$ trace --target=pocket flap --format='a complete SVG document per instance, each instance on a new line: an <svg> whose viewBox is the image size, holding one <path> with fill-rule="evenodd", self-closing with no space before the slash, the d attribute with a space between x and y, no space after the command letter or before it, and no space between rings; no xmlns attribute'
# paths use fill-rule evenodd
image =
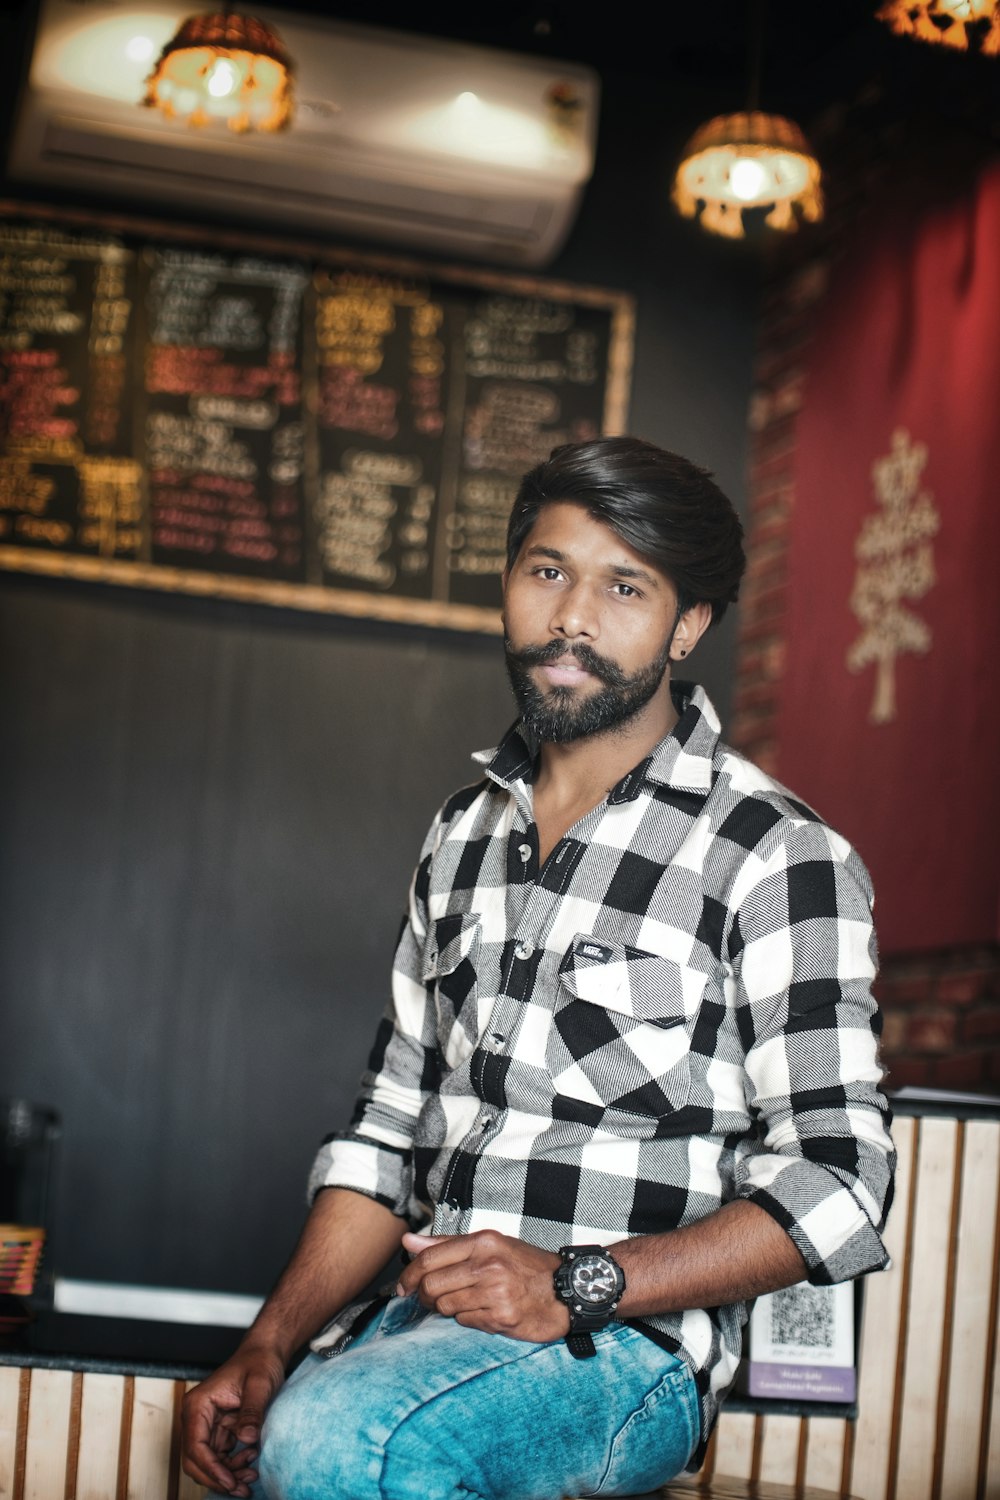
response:
<svg viewBox="0 0 1000 1500"><path fill-rule="evenodd" d="M563 962L561 978L564 985L576 998L663 1028L679 1025L696 1010L706 983L706 976L665 957L625 945L611 944L590 935L578 934Z"/></svg>
<svg viewBox="0 0 1000 1500"><path fill-rule="evenodd" d="M453 973L472 952L476 944L480 926L480 915L472 913L460 913L444 917L431 925L424 951L422 976L425 982L431 981Z"/></svg>

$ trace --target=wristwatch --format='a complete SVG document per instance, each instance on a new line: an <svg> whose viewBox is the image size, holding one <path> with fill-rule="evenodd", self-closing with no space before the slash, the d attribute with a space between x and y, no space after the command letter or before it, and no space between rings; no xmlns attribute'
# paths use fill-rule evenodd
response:
<svg viewBox="0 0 1000 1500"><path fill-rule="evenodd" d="M553 1282L556 1296L567 1305L570 1318L570 1330L566 1340L570 1352L577 1358L592 1357L596 1352L591 1334L604 1328L611 1319L625 1290L625 1278L623 1270L606 1249L599 1245L568 1245L560 1248L561 1265L553 1272Z"/></svg>

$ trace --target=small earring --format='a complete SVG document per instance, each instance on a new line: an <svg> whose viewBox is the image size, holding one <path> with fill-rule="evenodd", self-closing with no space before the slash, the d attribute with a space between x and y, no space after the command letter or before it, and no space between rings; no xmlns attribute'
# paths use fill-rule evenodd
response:
<svg viewBox="0 0 1000 1500"><path fill-rule="evenodd" d="M687 648L682 648L679 653L680 658L684 658L687 654Z"/></svg>

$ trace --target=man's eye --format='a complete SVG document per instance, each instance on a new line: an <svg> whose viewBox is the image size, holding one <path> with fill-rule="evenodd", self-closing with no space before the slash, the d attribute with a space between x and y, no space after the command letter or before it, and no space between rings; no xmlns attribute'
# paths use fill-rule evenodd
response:
<svg viewBox="0 0 1000 1500"><path fill-rule="evenodd" d="M625 583L619 583L614 586L620 597L627 598L639 596L637 589Z"/></svg>
<svg viewBox="0 0 1000 1500"><path fill-rule="evenodd" d="M538 570L538 575L548 580L553 580L558 579L561 575L560 570L553 566L544 566Z"/></svg>

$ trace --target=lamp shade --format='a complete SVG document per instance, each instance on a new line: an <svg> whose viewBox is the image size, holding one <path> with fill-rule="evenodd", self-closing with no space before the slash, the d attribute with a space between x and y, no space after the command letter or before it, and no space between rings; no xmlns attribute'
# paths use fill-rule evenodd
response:
<svg viewBox="0 0 1000 1500"><path fill-rule="evenodd" d="M969 49L971 39L978 40L979 50L987 55L1000 56L1000 0L887 0L877 12L878 18L886 22L894 32L919 40L965 50Z"/></svg>
<svg viewBox="0 0 1000 1500"><path fill-rule="evenodd" d="M746 208L771 207L764 221L773 228L788 230L797 228L798 216L814 222L822 216L821 171L799 126L783 117L757 111L718 116L700 128L688 143L675 176L672 197L677 208L684 216L695 217L701 204L701 224L709 230L732 238L744 235L742 212Z"/></svg>
<svg viewBox="0 0 1000 1500"><path fill-rule="evenodd" d="M199 126L224 122L232 131L275 131L286 127L292 117L292 61L276 32L260 20L240 15L220 14L195 15L186 19L162 52L146 83L145 105L158 108L166 115Z"/></svg>

